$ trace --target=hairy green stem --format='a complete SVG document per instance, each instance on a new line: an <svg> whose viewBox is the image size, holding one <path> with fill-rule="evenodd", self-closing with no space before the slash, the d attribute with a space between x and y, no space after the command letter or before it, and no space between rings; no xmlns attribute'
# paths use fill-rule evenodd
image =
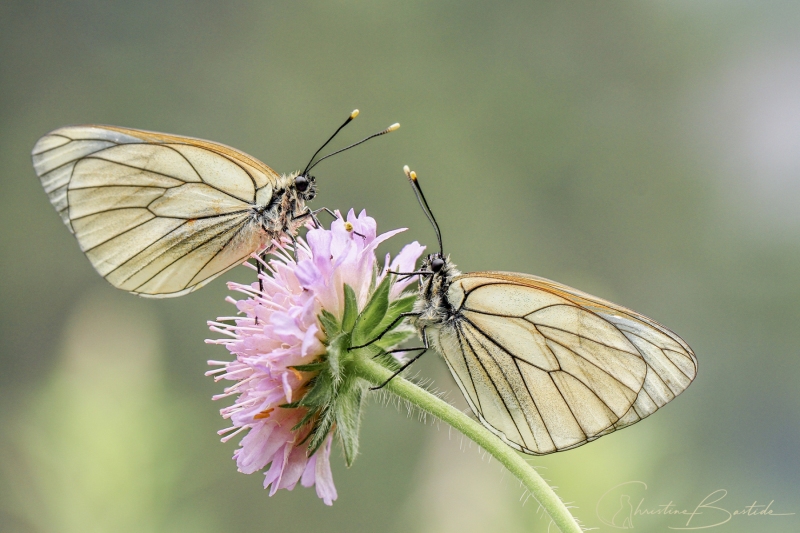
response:
<svg viewBox="0 0 800 533"><path fill-rule="evenodd" d="M514 476L518 478L545 510L563 533L580 533L582 530L565 505L553 490L519 454L499 438L476 421L441 399L418 386L400 377L395 377L386 385L385 389L410 402L424 411L446 422L472 440L488 452L509 470ZM355 369L359 376L371 383L377 385L384 383L393 374L388 369L361 354L357 354L353 361Z"/></svg>

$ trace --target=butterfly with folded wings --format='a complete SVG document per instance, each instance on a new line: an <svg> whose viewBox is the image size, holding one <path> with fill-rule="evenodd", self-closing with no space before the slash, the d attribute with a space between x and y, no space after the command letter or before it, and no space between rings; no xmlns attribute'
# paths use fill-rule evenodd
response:
<svg viewBox="0 0 800 533"><path fill-rule="evenodd" d="M503 272L477 272L461 274L443 252L441 234L414 172L404 167L420 204L438 237L439 252L428 255L417 272L394 274L420 276L419 292L413 310L397 318L409 318L423 342L423 347L392 350L419 352L394 374L395 376L432 346L441 354L473 412L482 424L513 448L529 454L540 455L571 449L642 420L683 392L697 376L697 360L691 348L679 336L657 322L631 310L551 280L527 274Z"/></svg>
<svg viewBox="0 0 800 533"><path fill-rule="evenodd" d="M198 289L221 274L245 261L254 253L266 254L284 235L293 239L299 228L315 217L316 212L305 205L316 196L316 181L309 171L322 160L398 128L396 124L347 147L314 161L319 152L359 113L356 109L313 156L302 172L280 175L262 162L234 148L206 140L113 126L86 125L64 127L51 132L39 139L32 152L33 166L51 202L96 270L115 287L143 296L160 298L179 296Z"/></svg>

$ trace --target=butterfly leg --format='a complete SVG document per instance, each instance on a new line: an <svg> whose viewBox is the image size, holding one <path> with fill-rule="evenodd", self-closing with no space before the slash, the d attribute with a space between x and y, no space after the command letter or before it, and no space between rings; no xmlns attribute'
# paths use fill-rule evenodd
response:
<svg viewBox="0 0 800 533"><path fill-rule="evenodd" d="M431 271L426 271L404 272L399 272L388 270L387 273L393 275L401 276L395 281L403 281L406 279L416 276L426 276L435 274Z"/></svg>
<svg viewBox="0 0 800 533"><path fill-rule="evenodd" d="M257 271L257 275L259 283L259 291L263 293L264 291L264 287L263 283L262 276L265 272L264 264L266 261L267 253L265 251L258 255L256 262Z"/></svg>
<svg viewBox="0 0 800 533"><path fill-rule="evenodd" d="M314 224L315 228L321 228L322 226L321 222L319 220L314 211L310 211L309 214Z"/></svg>
<svg viewBox="0 0 800 533"><path fill-rule="evenodd" d="M266 251L259 255L256 261L257 272L257 276L259 284L259 292L263 294L264 288L262 276L265 271L264 267L264 263L266 260ZM257 316L255 316L255 324L258 325L259 321Z"/></svg>
<svg viewBox="0 0 800 533"><path fill-rule="evenodd" d="M324 211L330 214L334 219L338 218L335 212L325 206L316 210L311 210L310 208L306 207L307 210L299 215L293 218L293 221L295 221L310 217L312 220L316 228L323 227L317 216L318 213Z"/></svg>
<svg viewBox="0 0 800 533"><path fill-rule="evenodd" d="M384 335L390 331L400 322L405 318L411 316L420 316L420 313L415 312L410 312L402 313L377 336L370 341L364 344L357 346L352 346L347 350L349 351L366 347L376 342L381 339Z"/></svg>
<svg viewBox="0 0 800 533"><path fill-rule="evenodd" d="M329 214L335 219L339 218L335 212L330 209L326 207L322 207L311 212L315 216L319 213L323 211L327 212Z"/></svg>
<svg viewBox="0 0 800 533"><path fill-rule="evenodd" d="M296 264L298 262L297 247L298 249L297 240L297 239L295 235L291 235L293 254L293 258Z"/></svg>
<svg viewBox="0 0 800 533"><path fill-rule="evenodd" d="M316 212L311 210L310 208L306 207L306 211L296 216L292 220L293 222L305 219L310 217L313 223L315 228L320 228L321 224L319 220L316 215Z"/></svg>
<svg viewBox="0 0 800 533"><path fill-rule="evenodd" d="M404 364L396 371L384 382L380 385L375 387L371 387L370 390L378 390L382 388L386 385L393 379L417 360L424 354L426 353L429 348L429 343L426 331L423 327L421 334L423 342L423 347L407 349L398 349L385 352L385 354L402 351L408 351L421 350L418 354Z"/></svg>

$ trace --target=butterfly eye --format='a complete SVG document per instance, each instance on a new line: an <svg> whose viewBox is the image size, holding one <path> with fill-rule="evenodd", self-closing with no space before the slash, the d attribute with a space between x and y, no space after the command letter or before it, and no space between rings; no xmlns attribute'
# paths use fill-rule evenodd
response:
<svg viewBox="0 0 800 533"><path fill-rule="evenodd" d="M437 273L443 269L445 263L442 258L437 257L432 260L431 263L430 267L433 272Z"/></svg>
<svg viewBox="0 0 800 533"><path fill-rule="evenodd" d="M296 189L300 192L304 192L308 189L309 183L308 178L304 175L298 175L295 179L294 183Z"/></svg>

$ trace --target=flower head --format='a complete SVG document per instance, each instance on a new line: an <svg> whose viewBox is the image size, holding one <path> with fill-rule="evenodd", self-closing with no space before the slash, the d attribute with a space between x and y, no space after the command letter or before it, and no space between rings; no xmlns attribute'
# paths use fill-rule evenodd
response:
<svg viewBox="0 0 800 533"><path fill-rule="evenodd" d="M267 468L264 484L272 496L279 488L292 490L299 481L305 488L315 485L318 496L329 506L337 496L330 469L330 454L334 434L338 432L344 446L347 460L351 462L358 445L352 442L357 429L364 384L346 372L348 352L337 339L348 339L355 323L346 316L365 309L376 297L388 298L387 315L400 313L409 298L401 299L403 289L414 280L389 281L386 270L410 271L425 248L416 242L406 245L393 261L388 254L380 273L375 251L379 244L404 229L377 235L375 220L362 211L357 217L351 209L346 221L338 216L329 229L311 229L296 245L296 261L285 249L279 249L265 266L267 273L260 275L260 281L249 285L229 283L229 289L245 294L243 299L228 298L238 309L240 316L223 318L208 323L212 330L229 338L206 341L225 345L235 359L231 361L208 361L219 368L206 373L234 383L213 399L236 396L235 404L220 410L223 418L230 419L232 426L220 432L225 442L241 432L247 432L233 456L241 473L251 473ZM401 328L392 340L375 345L384 351L401 342L410 334Z"/></svg>

